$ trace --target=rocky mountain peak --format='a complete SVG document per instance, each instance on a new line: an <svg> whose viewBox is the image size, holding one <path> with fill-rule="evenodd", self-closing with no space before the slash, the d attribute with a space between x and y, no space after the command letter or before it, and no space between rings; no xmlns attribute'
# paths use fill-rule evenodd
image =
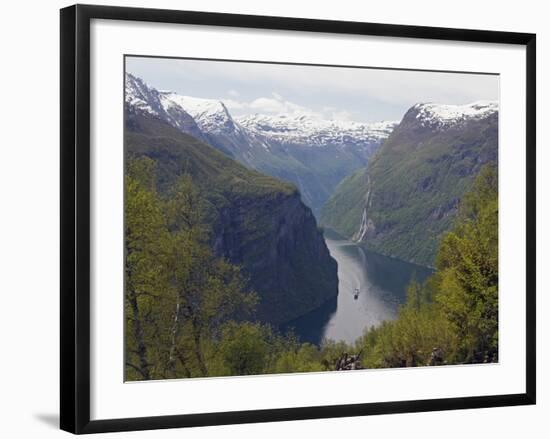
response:
<svg viewBox="0 0 550 439"><path fill-rule="evenodd" d="M163 104L167 109L176 106L181 108L191 115L195 120L200 128L205 132L210 133L216 133L221 131L234 130L238 129L233 119L224 103L218 100L192 97L178 94L174 92L161 92Z"/></svg>
<svg viewBox="0 0 550 439"><path fill-rule="evenodd" d="M161 116L162 108L159 98L159 93L154 89L147 86L141 79L126 72L125 81L125 103L138 112L152 114L156 116Z"/></svg>

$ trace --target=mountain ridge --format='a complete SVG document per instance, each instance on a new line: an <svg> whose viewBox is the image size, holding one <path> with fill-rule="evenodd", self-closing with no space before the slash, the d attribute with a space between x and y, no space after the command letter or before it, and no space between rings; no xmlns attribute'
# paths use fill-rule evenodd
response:
<svg viewBox="0 0 550 439"><path fill-rule="evenodd" d="M498 107L493 103L463 105L465 112L456 111L459 106L433 106L436 104L417 104L409 109L400 123L366 166L343 181L321 211L320 220L322 225L330 227L372 250L396 258L426 266L432 266L440 236L451 227L461 198L470 187L475 177L485 164L498 162ZM358 204L350 205L349 199L357 200ZM442 108L450 111L439 112L433 110Z"/></svg>
<svg viewBox="0 0 550 439"><path fill-rule="evenodd" d="M397 123L393 121L386 122L364 123L349 121L326 119L319 119L306 114L302 115L288 115L284 114L270 115L255 114L253 115L237 117L237 121L247 129L282 143L292 143L320 147L330 144L344 144L359 146L366 143L382 141L387 138Z"/></svg>
<svg viewBox="0 0 550 439"><path fill-rule="evenodd" d="M135 107L137 111L153 114L180 130L209 144L248 167L295 184L298 188L305 203L317 214L338 183L353 171L365 165L393 128L392 122L368 124L345 121L320 121L310 118L298 120L287 115L287 120L292 120L293 136L275 136L274 132L281 132L280 117L262 116L263 126L258 124L259 116L234 118L223 101L189 97L166 91L159 92L127 72L126 104ZM272 123L271 127L265 126L267 121Z"/></svg>

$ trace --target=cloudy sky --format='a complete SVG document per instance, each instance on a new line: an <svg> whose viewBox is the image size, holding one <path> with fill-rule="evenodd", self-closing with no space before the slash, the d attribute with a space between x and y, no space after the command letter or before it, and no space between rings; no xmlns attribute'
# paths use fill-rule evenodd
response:
<svg viewBox="0 0 550 439"><path fill-rule="evenodd" d="M450 104L464 104L479 100L498 100L499 86L498 76L489 75L389 70L377 69L284 65L240 62L133 57L126 57L126 71L140 78L156 89L173 91L184 95L223 100L233 115L293 113L308 113L325 118L372 122L384 120L400 120L409 107L420 102L432 102Z"/></svg>

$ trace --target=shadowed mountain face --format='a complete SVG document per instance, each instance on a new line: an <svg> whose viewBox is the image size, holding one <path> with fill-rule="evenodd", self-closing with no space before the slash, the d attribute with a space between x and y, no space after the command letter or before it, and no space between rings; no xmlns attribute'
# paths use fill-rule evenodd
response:
<svg viewBox="0 0 550 439"><path fill-rule="evenodd" d="M423 265L433 265L438 242L442 234L451 227L459 202L484 164L497 162L498 152L498 108L494 102L481 102L463 106L424 104L415 105L405 115L403 119L366 167L357 171L340 183L330 200L325 205L320 216L321 223L379 253Z"/></svg>
<svg viewBox="0 0 550 439"><path fill-rule="evenodd" d="M125 142L127 159L144 156L154 160L157 166L158 186L161 193L169 191L178 177L184 174L190 175L201 196L203 218L212 227L211 246L216 254L241 267L244 273L249 279L249 287L258 293L260 300L257 316L261 321L279 324L300 316L320 306L325 302L336 297L338 285L336 263L331 257L311 210L303 204L297 191L293 185L248 169L219 151L189 135L183 133L148 111L127 104Z"/></svg>
<svg viewBox="0 0 550 439"><path fill-rule="evenodd" d="M388 122L365 124L356 122L319 120L309 115L284 115L270 116L262 115L234 118L223 102L180 95L170 92L159 92L131 74L126 75L126 103L138 111L156 116L179 130L207 143L250 168L293 183L298 189L304 202L317 214L340 181L354 171L367 165L369 159L391 132L396 123Z"/></svg>

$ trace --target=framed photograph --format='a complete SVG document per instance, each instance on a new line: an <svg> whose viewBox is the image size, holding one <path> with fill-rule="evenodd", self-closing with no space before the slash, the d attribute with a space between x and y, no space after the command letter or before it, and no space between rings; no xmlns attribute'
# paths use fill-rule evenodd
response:
<svg viewBox="0 0 550 439"><path fill-rule="evenodd" d="M61 10L61 428L74 433L87 433L535 404L535 34L194 12L76 5Z"/></svg>

